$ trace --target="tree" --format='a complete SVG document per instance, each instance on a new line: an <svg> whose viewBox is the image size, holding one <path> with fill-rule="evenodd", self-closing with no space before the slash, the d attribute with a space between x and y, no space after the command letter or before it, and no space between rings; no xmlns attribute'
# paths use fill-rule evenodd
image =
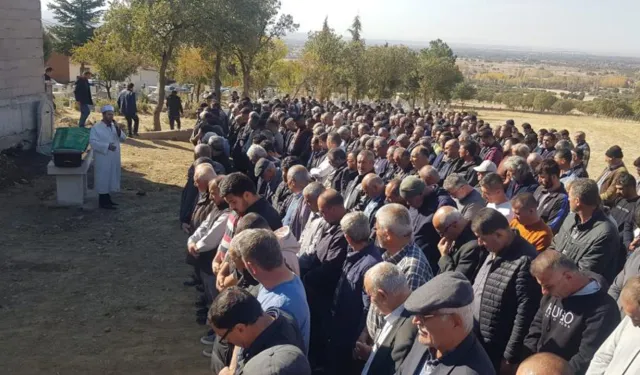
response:
<svg viewBox="0 0 640 375"><path fill-rule="evenodd" d="M342 85L346 90L346 99L349 100L349 88L353 88L353 96L356 100L361 98L366 94L368 81L366 71L366 46L365 41L361 38L362 26L359 16L355 16L352 26L348 31L351 35L351 40L346 46L343 59L344 65L342 69Z"/></svg>
<svg viewBox="0 0 640 375"><path fill-rule="evenodd" d="M395 96L403 87L408 75L412 70L414 55L408 47L404 46L390 46L386 45L369 47L366 52L366 58L367 64L366 68L369 78L369 91L372 96L378 99L389 99Z"/></svg>
<svg viewBox="0 0 640 375"><path fill-rule="evenodd" d="M207 84L208 80L213 74L213 67L210 62L212 60L202 48L192 47L183 47L178 52L175 70L175 78L181 82L193 84L195 85L195 96L196 100L199 98L202 86Z"/></svg>
<svg viewBox="0 0 640 375"><path fill-rule="evenodd" d="M65 55L71 55L73 49L82 45L89 41L95 30L104 11L102 9L105 4L105 0L53 0L47 7L52 11L57 24L51 27L50 31L54 38L54 50ZM81 61L81 70L85 69Z"/></svg>
<svg viewBox="0 0 640 375"><path fill-rule="evenodd" d="M461 82L455 86L453 93L453 98L461 100L463 106L464 106L464 102L474 98L477 94L477 90L474 86L470 84L465 82Z"/></svg>
<svg viewBox="0 0 640 375"><path fill-rule="evenodd" d="M194 1L183 2L178 6L171 0L156 0L152 1L133 1L130 7L119 3L113 3L106 16L106 27L116 31L123 50L138 52L144 60L158 69L158 101L153 115L155 131L161 130L160 116L164 105L167 68L174 57L175 53L184 42L189 40L189 33L199 24L192 20L199 20L200 4Z"/></svg>
<svg viewBox="0 0 640 375"><path fill-rule="evenodd" d="M254 89L260 91L271 85L272 85L272 75L275 63L286 57L288 52L286 44L281 39L276 39L265 48L259 52L254 61L254 68L252 69L251 80Z"/></svg>
<svg viewBox="0 0 640 375"><path fill-rule="evenodd" d="M252 12L247 18L241 28L234 30L234 40L232 44L232 50L240 65L243 78L243 95L248 97L251 86L251 74L254 67L255 60L259 53L265 49L271 48L274 40L283 37L288 33L297 30L299 25L294 23L292 15L282 14L278 17L281 5L279 0L254 0L254 6L247 10Z"/></svg>
<svg viewBox="0 0 640 375"><path fill-rule="evenodd" d="M323 24L322 30L310 33L302 51L302 62L304 69L305 78L309 84L318 90L318 95L320 100L328 99L336 85L338 76L337 73L341 68L344 45L342 38L338 35L329 27L327 17Z"/></svg>
<svg viewBox="0 0 640 375"><path fill-rule="evenodd" d="M273 75L273 80L279 90L292 97L296 97L306 82L303 65L300 60L279 60L274 63L272 75Z"/></svg>
<svg viewBox="0 0 640 375"><path fill-rule="evenodd" d="M551 109L555 112L562 114L566 114L568 113L575 108L575 107L574 103L570 100L558 100L552 105Z"/></svg>
<svg viewBox="0 0 640 375"><path fill-rule="evenodd" d="M546 111L550 110L556 101L558 100L556 96L551 93L547 92L541 92L536 95L533 104L534 109L541 111Z"/></svg>
<svg viewBox="0 0 640 375"><path fill-rule="evenodd" d="M439 39L431 42L429 47L420 51L418 69L421 77L420 84L423 99L426 103L431 100L449 102L451 99L453 90L456 85L464 80L462 74L456 64L457 57L446 43Z"/></svg>
<svg viewBox="0 0 640 375"><path fill-rule="evenodd" d="M139 60L134 56L122 51L117 39L106 32L97 31L92 39L83 45L72 50L72 59L77 62L86 62L90 64L98 79L103 82L109 99L112 99L111 93L112 83L123 81L128 77L136 72L139 66Z"/></svg>

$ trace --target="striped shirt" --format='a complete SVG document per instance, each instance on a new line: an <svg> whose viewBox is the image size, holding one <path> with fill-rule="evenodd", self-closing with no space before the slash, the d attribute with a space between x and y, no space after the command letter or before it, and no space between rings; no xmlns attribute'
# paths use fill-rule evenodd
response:
<svg viewBox="0 0 640 375"><path fill-rule="evenodd" d="M217 251L225 256L230 246L231 241L235 233L235 230L240 217L235 211L231 211L228 216L225 232L222 239Z"/></svg>

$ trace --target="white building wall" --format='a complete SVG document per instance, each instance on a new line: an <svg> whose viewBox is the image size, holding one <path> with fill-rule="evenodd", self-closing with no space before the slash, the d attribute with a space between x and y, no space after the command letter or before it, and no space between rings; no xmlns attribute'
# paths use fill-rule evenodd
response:
<svg viewBox="0 0 640 375"><path fill-rule="evenodd" d="M42 27L41 23L40 0L1 0L0 5L0 150L22 143L27 148L34 147L36 138L38 104L45 98L43 69Z"/></svg>

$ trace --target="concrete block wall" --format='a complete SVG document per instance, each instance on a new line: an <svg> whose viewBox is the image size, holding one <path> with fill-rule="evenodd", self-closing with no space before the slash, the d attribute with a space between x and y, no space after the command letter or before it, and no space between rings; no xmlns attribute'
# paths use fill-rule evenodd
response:
<svg viewBox="0 0 640 375"><path fill-rule="evenodd" d="M1 0L0 5L0 150L22 143L27 148L34 147L37 134L38 114L38 106L45 97L43 74L44 67L43 62L42 30L40 6L40 0Z"/></svg>

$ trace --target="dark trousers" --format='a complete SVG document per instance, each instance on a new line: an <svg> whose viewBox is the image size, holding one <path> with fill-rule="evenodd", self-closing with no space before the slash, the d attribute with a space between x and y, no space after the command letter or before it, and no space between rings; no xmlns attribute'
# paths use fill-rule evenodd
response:
<svg viewBox="0 0 640 375"><path fill-rule="evenodd" d="M177 129L180 130L181 126L181 122L180 115L169 115L169 119L170 129L173 130L174 130L174 123L177 124Z"/></svg>
<svg viewBox="0 0 640 375"><path fill-rule="evenodd" d="M139 119L137 115L138 114L135 114L131 116L125 115L125 117L127 122L128 132L129 137L133 134L138 135L139 123ZM133 123L133 131L132 128L132 121Z"/></svg>
<svg viewBox="0 0 640 375"><path fill-rule="evenodd" d="M102 206L110 205L112 203L111 198L109 194L99 194L99 205Z"/></svg>

